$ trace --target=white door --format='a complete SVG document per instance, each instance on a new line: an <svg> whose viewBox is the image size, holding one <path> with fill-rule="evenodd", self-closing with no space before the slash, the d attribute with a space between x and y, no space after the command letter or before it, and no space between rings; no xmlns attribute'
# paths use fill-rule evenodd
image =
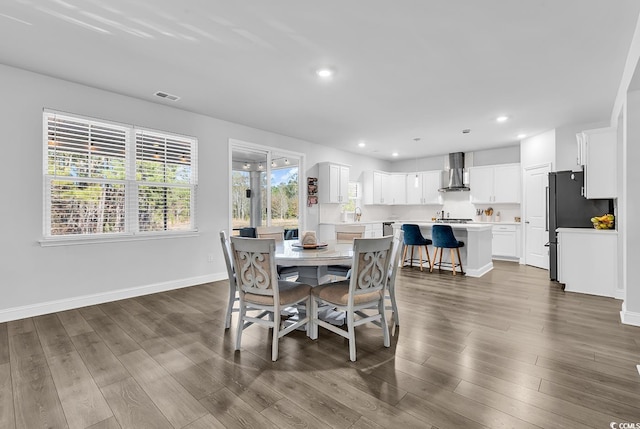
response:
<svg viewBox="0 0 640 429"><path fill-rule="evenodd" d="M547 218L547 213L548 207L547 200L548 174L550 171L550 165L544 166L525 168L524 213L524 224L525 264L545 269L549 269L549 250L545 245L548 241Z"/></svg>

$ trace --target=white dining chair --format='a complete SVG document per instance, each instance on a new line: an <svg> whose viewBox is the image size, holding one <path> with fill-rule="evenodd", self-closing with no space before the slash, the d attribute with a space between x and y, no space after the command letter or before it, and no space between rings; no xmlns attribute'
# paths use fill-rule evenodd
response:
<svg viewBox="0 0 640 429"><path fill-rule="evenodd" d="M364 238L365 232L365 225L343 225L337 224L335 227L335 238L337 243L353 243L354 239L359 238ZM348 265L330 265L327 269L327 274L339 277L348 278L352 267Z"/></svg>
<svg viewBox="0 0 640 429"><path fill-rule="evenodd" d="M256 229L256 234L257 238L270 238L275 239L276 243L283 242L285 237L284 227L280 226L257 226ZM277 268L279 277L283 279L291 279L298 276L298 271L297 267L285 266L278 266Z"/></svg>
<svg viewBox="0 0 640 429"><path fill-rule="evenodd" d="M238 307L234 305L239 300L237 291L237 287L234 268L230 252L229 242L223 229L219 234L224 257L228 274L229 288L229 296L225 320L225 329L229 329L231 325L232 313L238 311Z"/></svg>
<svg viewBox="0 0 640 429"><path fill-rule="evenodd" d="M284 241L284 227L280 226L257 226L256 229L256 234L257 238L273 238L276 242L280 242Z"/></svg>
<svg viewBox="0 0 640 429"><path fill-rule="evenodd" d="M272 360L276 361L278 357L278 339L310 321L309 314L283 326L281 318L281 312L284 308L304 303L306 308L310 308L310 285L279 280L276 268L275 255L275 240L271 238L267 239L259 239L231 237L231 252L233 256L236 269L236 280L239 292L239 309L238 326L236 336L236 350L240 350L242 333L247 323L254 323L273 328L272 347ZM270 315L267 319L249 316L246 311L253 309L266 311Z"/></svg>
<svg viewBox="0 0 640 429"><path fill-rule="evenodd" d="M355 327L365 323L379 321L383 332L383 343L385 347L390 347L390 338L385 313L384 289L388 278L389 259L392 251L392 236L387 237L355 239L354 244L352 271L350 279L314 287L311 292L311 317L309 334L312 339L318 339L318 325L348 339L350 361L356 361L356 348ZM338 311L344 311L347 325L346 330L340 328L320 319L317 314L320 303L334 308ZM373 309L375 313L371 315L361 315L364 309Z"/></svg>
<svg viewBox="0 0 640 429"><path fill-rule="evenodd" d="M387 286L385 289L385 300L390 300L390 306L387 305L385 308L392 311L392 317L393 319L392 332L396 326L400 326L400 320L396 298L396 277L402 254L402 248L404 244L404 231L401 229L396 229L393 236L393 244L389 267L387 272L388 272Z"/></svg>

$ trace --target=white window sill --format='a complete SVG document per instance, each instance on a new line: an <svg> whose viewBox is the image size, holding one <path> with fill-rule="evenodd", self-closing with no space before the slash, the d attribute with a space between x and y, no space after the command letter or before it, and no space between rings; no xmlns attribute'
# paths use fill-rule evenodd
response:
<svg viewBox="0 0 640 429"><path fill-rule="evenodd" d="M47 247L77 245L92 244L151 240L195 237L199 235L199 230L187 231L153 233L125 234L111 236L107 235L72 236L43 238L38 241L41 247Z"/></svg>

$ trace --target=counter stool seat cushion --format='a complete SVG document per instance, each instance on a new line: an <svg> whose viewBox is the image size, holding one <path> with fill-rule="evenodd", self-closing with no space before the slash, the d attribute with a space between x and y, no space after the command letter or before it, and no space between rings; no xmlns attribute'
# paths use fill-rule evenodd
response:
<svg viewBox="0 0 640 429"><path fill-rule="evenodd" d="M348 304L350 280L342 280L344 281L335 282L314 287L311 292L314 296L326 301L345 306ZM365 303L376 302L380 300L382 296L382 291L376 291L354 295L354 305L360 305Z"/></svg>
<svg viewBox="0 0 640 429"><path fill-rule="evenodd" d="M311 290L311 286L302 283L279 280L279 291L280 307L295 304L305 299L309 294ZM274 306L274 297L271 295L265 295L248 293L244 293L243 296L244 300L249 303L270 306Z"/></svg>

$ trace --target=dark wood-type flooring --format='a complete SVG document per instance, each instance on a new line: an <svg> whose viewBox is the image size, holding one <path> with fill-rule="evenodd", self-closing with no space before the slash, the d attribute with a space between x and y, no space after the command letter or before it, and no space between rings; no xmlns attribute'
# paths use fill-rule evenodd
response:
<svg viewBox="0 0 640 429"><path fill-rule="evenodd" d="M547 281L547 271L507 262L496 262L494 271L479 279L407 268L398 271L398 294L401 327L394 332L391 348L383 348L380 329L370 324L357 328L357 362L350 363L346 340L321 328L319 339L314 342L298 331L280 340L280 358L275 364L270 361L270 337L268 329L255 325L244 331L242 352L234 352L235 325L225 332L223 322L228 286L224 281L0 324L0 428L258 428L442 428L608 428L611 422L640 422L640 329L619 323L620 300L563 292L558 285Z"/></svg>

